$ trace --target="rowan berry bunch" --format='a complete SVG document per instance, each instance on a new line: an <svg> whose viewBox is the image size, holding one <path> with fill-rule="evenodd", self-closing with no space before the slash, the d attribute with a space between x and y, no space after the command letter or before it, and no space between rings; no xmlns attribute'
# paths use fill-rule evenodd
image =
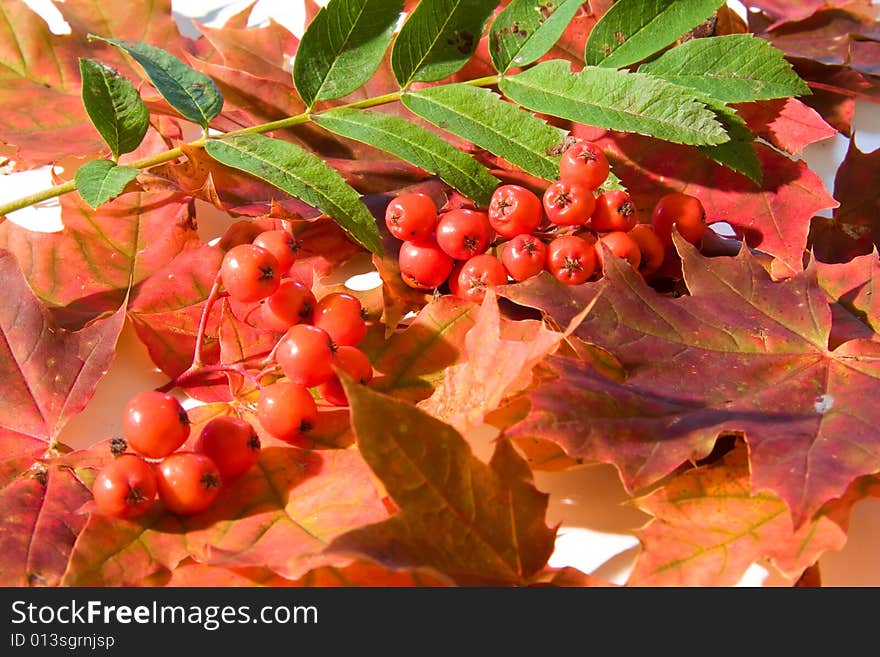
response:
<svg viewBox="0 0 880 657"><path fill-rule="evenodd" d="M357 382L368 383L374 372L368 357L356 346L368 332L363 307L355 296L337 291L317 300L311 289L291 273L299 244L285 229L261 232L251 243L235 245L226 252L217 278L227 297L242 304L259 303L255 321L259 328L283 334L259 371L251 376L259 388L256 415L259 425L268 435L297 446L318 419L316 396L333 406L346 406L348 401L336 370L341 370ZM125 407L122 426L124 440L113 443L115 459L100 471L92 489L96 505L105 514L132 519L146 512L157 497L168 511L188 516L204 511L214 502L223 484L240 477L258 461L261 445L255 426L244 419L227 415L213 419L203 428L191 450L181 449L191 434L188 415L176 398L162 391L151 390L136 394ZM199 373L195 364L189 373Z"/></svg>
<svg viewBox="0 0 880 657"><path fill-rule="evenodd" d="M522 282L545 270L567 285L577 285L602 276L606 251L627 261L646 278L660 271L664 264L677 258L672 247L672 225L691 243L699 244L706 229L703 207L696 197L675 192L662 197L654 209L650 224L638 224L635 205L627 192L615 188L599 192L610 172L609 162L598 144L582 140L569 147L560 158L559 179L545 188L542 198L523 186L508 183L494 190L487 212L459 207L440 213L431 198L421 193L403 193L391 201L386 208L385 224L392 235L403 241L399 253L399 265L403 281L416 289L434 289L446 284L451 294L480 303L487 289L513 281Z"/></svg>

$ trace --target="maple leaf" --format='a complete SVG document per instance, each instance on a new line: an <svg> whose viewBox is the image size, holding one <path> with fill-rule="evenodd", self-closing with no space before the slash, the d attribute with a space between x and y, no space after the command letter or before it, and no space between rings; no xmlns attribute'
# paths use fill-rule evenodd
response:
<svg viewBox="0 0 880 657"><path fill-rule="evenodd" d="M368 561L354 561L346 565L315 568L296 580L285 579L268 569L258 567L246 568L225 568L197 563L189 560L170 572L157 573L146 580L145 585L184 587L251 587L255 586L270 587L385 587L393 588L406 587L441 587L450 586L449 580L424 569L392 570Z"/></svg>
<svg viewBox="0 0 880 657"><path fill-rule="evenodd" d="M0 282L7 299L0 309L0 428L53 442L67 421L83 409L92 397L98 382L106 372L115 355L115 346L123 325L124 313L122 309L75 332L70 332L59 327L45 306L38 300L29 287L13 254L0 249Z"/></svg>
<svg viewBox="0 0 880 657"><path fill-rule="evenodd" d="M642 586L733 586L739 581L749 565L767 558L788 577L795 580L825 552L842 549L846 541L850 514L853 504L867 495L880 493L880 485L873 479L856 481L843 498L832 502L813 519L794 530L787 505L778 497L764 493L752 493L750 489L748 455L745 446L739 445L719 461L678 475L661 488L633 502L642 510L654 516L647 526L637 532L643 547L627 584Z"/></svg>
<svg viewBox="0 0 880 657"><path fill-rule="evenodd" d="M444 369L458 362L464 355L466 335L475 322L476 305L445 295L424 306L406 329L397 332L387 339L382 335L371 331L358 347L368 355L377 374L371 383L371 388L413 402L429 397L437 384L442 382Z"/></svg>
<svg viewBox="0 0 880 657"><path fill-rule="evenodd" d="M880 13L875 6L865 5L860 7L850 3L844 8L821 8L804 20L789 23L768 29L762 36L790 56L808 58L826 64L841 65L848 64L850 59L850 46L858 39L880 39L880 31L877 20Z"/></svg>
<svg viewBox="0 0 880 657"><path fill-rule="evenodd" d="M255 77L274 81L293 89L290 67L290 61L299 46L299 39L283 26L270 18L264 27L247 26L250 7L227 19L222 29L200 24L196 26L214 50L210 55L203 50L199 53L205 60L220 64L230 68L248 72Z"/></svg>
<svg viewBox="0 0 880 657"><path fill-rule="evenodd" d="M880 444L875 430L880 414L863 400L880 391L880 345L873 341L851 340L830 351L831 311L827 295L818 285L814 268L777 283L744 248L737 257L704 258L677 236L677 246L683 258L685 280L693 296L671 299L655 293L625 264L613 260L602 282L562 291L545 277L506 288L505 295L515 301L544 310L562 324L601 290L604 295L576 333L618 356L629 377L622 383L611 381L578 360L555 357L549 359L560 378L530 391L530 417L508 430L508 434L544 437L559 442L569 454L616 464L628 489L640 488L655 482L685 462L708 455L720 432L743 433L750 447L753 491L771 490L789 504L798 526L830 499L841 496L854 478L880 470Z"/></svg>
<svg viewBox="0 0 880 657"><path fill-rule="evenodd" d="M181 517L165 512L158 503L145 515L131 521L91 513L74 546L62 585L103 586L134 585L154 574L172 570L185 559L229 569L259 567L268 569L287 579L296 579L315 567L334 563L333 558L319 554L333 538L355 527L378 521L387 516L369 469L355 450L306 452L288 447L270 446L262 450L258 464L238 479L224 486L211 508L197 516Z"/></svg>
<svg viewBox="0 0 880 657"><path fill-rule="evenodd" d="M822 118L814 109L794 98L787 98L734 105L736 110L745 121L752 132L785 151L794 154L800 154L806 146L834 136L837 131L827 123Z"/></svg>
<svg viewBox="0 0 880 657"><path fill-rule="evenodd" d="M803 256L811 219L820 210L837 206L837 201L829 195L820 178L801 161L796 162L766 146L757 143L756 150L763 174L763 184L759 185L720 165L709 162L692 148L674 145L635 135L609 134L598 140L611 160L615 171L629 191L643 220L648 221L654 206L661 196L672 191L684 192L699 198L705 208L707 223L726 221L747 244L779 258L794 272L803 269Z"/></svg>
<svg viewBox="0 0 880 657"><path fill-rule="evenodd" d="M880 282L880 261L875 253L857 257L845 264L829 264L817 262L815 266L819 283L832 300L832 342L835 346L849 340L860 338L872 340L880 339L880 295L874 296L875 277Z"/></svg>
<svg viewBox="0 0 880 657"><path fill-rule="evenodd" d="M854 115L856 98L876 103L880 101L880 81L860 73L847 66L831 66L803 58L790 58L795 70L810 86L812 95L802 98L804 102L818 111L822 117L842 133L847 135L851 134L851 122Z"/></svg>
<svg viewBox="0 0 880 657"><path fill-rule="evenodd" d="M548 497L534 488L528 467L507 440L499 440L489 466L474 457L468 444L455 429L405 402L401 402L344 379L359 449L401 511L386 521L350 531L336 538L328 548L329 552L366 556L390 568L428 567L451 577L459 584L523 585L544 567L552 551L556 532L544 523Z"/></svg>
<svg viewBox="0 0 880 657"><path fill-rule="evenodd" d="M31 449L28 467L11 476L9 471L0 486L0 513L4 519L0 529L0 548L4 556L0 564L0 586L54 586L59 584L77 536L85 524L85 517L78 513L79 507L92 498L90 492L70 469L37 461L35 451ZM0 440L0 447L5 455L13 448L10 438L3 436ZM19 449L23 442L20 436L12 438Z"/></svg>
<svg viewBox="0 0 880 657"><path fill-rule="evenodd" d="M15 147L17 164L21 168L57 162L67 156L79 156L107 151L86 113L80 97L81 82L77 57L92 57L99 48L101 60L129 76L141 77L118 53L87 43L86 34L95 33L108 37L149 41L171 48L183 43L171 14L170 0L133 0L123 12L107 12L103 4L93 0L71 0L57 7L71 27L71 35L53 35L44 20L23 2L5 2L0 9L0 59L6 63L0 75L0 141Z"/></svg>
<svg viewBox="0 0 880 657"><path fill-rule="evenodd" d="M836 172L834 189L835 195L840 204L833 213L834 224L847 235L851 236L854 242L870 240L874 245L880 245L880 221L877 216L880 212L880 200L874 187L876 179L880 174L880 150L862 154L856 145L855 140L851 140L846 156Z"/></svg>
<svg viewBox="0 0 880 657"><path fill-rule="evenodd" d="M164 268L177 256L201 249L204 245L198 237L192 206L181 195L132 193L120 197L93 211L77 194L61 197L63 231L52 233L32 232L9 221L0 225L0 244L18 257L29 283L40 298L54 309L59 320L66 328L77 328L103 313L120 307L132 286L131 304L137 304L141 286L152 276ZM162 303L170 304L167 297Z"/></svg>
<svg viewBox="0 0 880 657"><path fill-rule="evenodd" d="M430 397L420 402L418 406L438 419L447 423L464 433L469 429L482 423L486 414L498 407L504 398L527 387L531 381L533 367L558 347L565 334L547 329L542 321L530 320L502 323L495 293L489 289L476 315L476 323L468 332L465 339L466 361L445 369L443 378Z"/></svg>
<svg viewBox="0 0 880 657"><path fill-rule="evenodd" d="M585 573L573 567L566 567L558 568L546 567L536 579L534 586L573 587L583 588L584 587L610 587L614 585L605 581L597 577Z"/></svg>
<svg viewBox="0 0 880 657"><path fill-rule="evenodd" d="M795 3L784 0L757 0L749 2L750 6L758 8L774 20L766 29L771 30L786 23L800 21L810 17L819 11L831 7L847 6L852 0L802 0Z"/></svg>
<svg viewBox="0 0 880 657"><path fill-rule="evenodd" d="M52 313L62 327L76 329L104 313L123 307L153 361L171 378L187 369L192 361L197 332L205 301L219 269L223 250L203 243L198 235L192 204L179 194L157 193L132 193L120 197L93 211L77 196L69 195L61 199L64 231L53 233L35 233L9 222L0 225L0 244L19 258L28 281L39 297L52 308ZM187 381L189 392L204 399L230 399L225 375ZM204 363L216 363L219 359L218 328L220 309L219 304L209 318Z"/></svg>

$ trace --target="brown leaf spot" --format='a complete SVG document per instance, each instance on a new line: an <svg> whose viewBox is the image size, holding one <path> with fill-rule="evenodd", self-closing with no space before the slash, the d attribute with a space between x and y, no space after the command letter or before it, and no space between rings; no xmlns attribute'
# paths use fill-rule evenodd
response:
<svg viewBox="0 0 880 657"><path fill-rule="evenodd" d="M474 41L474 35L467 31L457 31L459 30L453 32L451 36L447 39L447 43L455 48L463 54L468 54L473 51Z"/></svg>

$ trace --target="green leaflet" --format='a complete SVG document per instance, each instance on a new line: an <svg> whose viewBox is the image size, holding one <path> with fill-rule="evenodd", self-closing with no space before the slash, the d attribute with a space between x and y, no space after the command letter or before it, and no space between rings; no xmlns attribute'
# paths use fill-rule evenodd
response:
<svg viewBox="0 0 880 657"><path fill-rule="evenodd" d="M186 118L199 124L206 129L210 121L219 114L223 104L221 92L211 78L196 71L166 51L142 42L131 42L89 35L90 40L101 40L116 46L126 51L141 65L155 87L170 105Z"/></svg>
<svg viewBox="0 0 880 657"><path fill-rule="evenodd" d="M209 140L205 146L207 153L222 164L244 171L267 182L329 215L361 244L373 253L382 254L381 240L374 219L356 191L349 186L339 174L319 157L291 143L253 134L245 134L222 140Z"/></svg>
<svg viewBox="0 0 880 657"><path fill-rule="evenodd" d="M761 183L763 175L754 145L754 136L747 127L744 120L731 108L720 101L704 94L701 98L716 115L717 119L722 123L730 136L730 141L717 145L697 147L701 152L712 160L748 177L757 184Z"/></svg>
<svg viewBox="0 0 880 657"><path fill-rule="evenodd" d="M603 128L643 134L678 143L701 145L719 144L728 141L729 137L711 110L691 91L649 75L596 67L585 67L580 73L572 74L569 63L563 60L552 60L537 65L515 76L503 78L500 83L501 92L516 102L532 110Z"/></svg>
<svg viewBox="0 0 880 657"><path fill-rule="evenodd" d="M587 64L613 68L621 68L640 61L664 48L708 18L723 4L725 0L617 0L598 22L591 32L585 48L585 60Z"/></svg>
<svg viewBox="0 0 880 657"><path fill-rule="evenodd" d="M331 0L314 18L302 38L294 62L293 77L296 88L307 107L311 108L317 101L335 99L347 95L368 81L379 65L390 42L403 5L402 0Z"/></svg>
<svg viewBox="0 0 880 657"><path fill-rule="evenodd" d="M79 63L82 80L82 100L90 119L109 147L115 160L122 154L130 152L139 146L149 126L149 112L137 91L129 80L110 67L93 60L80 58Z"/></svg>
<svg viewBox="0 0 880 657"><path fill-rule="evenodd" d="M745 102L810 94L809 88L797 75L784 57L784 53L772 46L766 41L749 34L736 34L723 36L690 40L668 51L655 60L640 66L640 71L662 77L674 83L700 90L724 102L732 103Z"/></svg>
<svg viewBox="0 0 880 657"><path fill-rule="evenodd" d="M135 168L127 166L118 166L114 162L102 159L89 162L79 168L76 173L75 180L77 190L81 197L94 209L106 202L111 200L122 194L128 184L141 172Z"/></svg>
<svg viewBox="0 0 880 657"><path fill-rule="evenodd" d="M392 69L399 84L404 88L414 81L427 82L439 80L455 73L467 62L476 48L487 20L497 5L494 0L433 0L419 3L401 29L395 41L391 56Z"/></svg>
<svg viewBox="0 0 880 657"><path fill-rule="evenodd" d="M482 206L488 206L493 191L501 183L479 163L467 154L460 151L438 136L411 122L384 113L346 108L341 108L314 115L313 120L326 129L339 135L365 143L395 156L438 176L445 182Z"/></svg>
<svg viewBox="0 0 880 657"><path fill-rule="evenodd" d="M505 159L529 173L552 181L558 176L558 155L548 155L562 144L567 132L549 125L529 112L503 100L490 90L463 84L449 84L406 93L402 97L403 104L411 111L441 128L467 140Z"/></svg>
<svg viewBox="0 0 880 657"><path fill-rule="evenodd" d="M489 38L489 49L493 64L498 71L502 73L512 66L525 66L545 55L559 38L582 4L581 0L563 0L559 2L550 2L538 0L513 0L497 17L491 26Z"/></svg>

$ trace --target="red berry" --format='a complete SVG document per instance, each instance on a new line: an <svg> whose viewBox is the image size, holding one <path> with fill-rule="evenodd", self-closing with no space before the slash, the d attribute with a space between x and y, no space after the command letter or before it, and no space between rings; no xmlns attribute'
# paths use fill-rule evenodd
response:
<svg viewBox="0 0 880 657"><path fill-rule="evenodd" d="M556 279L568 285L575 285L580 284L588 280L594 272L596 267L596 260L595 248L588 241L576 236L563 236L555 239L548 245L547 254L547 268Z"/></svg>
<svg viewBox="0 0 880 657"><path fill-rule="evenodd" d="M170 395L156 391L151 390L138 393L128 401L124 409L122 423L123 435L131 449L148 458L162 458L179 448L186 440L190 433L190 424L186 413L178 400Z"/></svg>
<svg viewBox="0 0 880 657"><path fill-rule="evenodd" d="M371 380L373 375L373 368L367 356L361 351L355 347L349 346L341 346L334 355L334 364L358 383L365 384ZM334 376L333 378L319 387L319 392L324 399L331 404L338 406L348 406L348 400L338 376Z"/></svg>
<svg viewBox="0 0 880 657"><path fill-rule="evenodd" d="M633 268L638 269L641 259L641 254L637 242L627 233L618 231L614 231L601 236L595 246L596 254L599 265L604 268L604 254L601 244L608 248L612 254L618 257L626 259Z"/></svg>
<svg viewBox="0 0 880 657"><path fill-rule="evenodd" d="M335 345L339 346L344 345L355 346L365 337L367 329L363 314L363 308L359 300L352 295L345 293L332 293L320 299L315 308L313 325L326 331Z"/></svg>
<svg viewBox="0 0 880 657"><path fill-rule="evenodd" d="M530 233L537 229L541 222L542 216L542 209L541 200L529 190L521 186L513 184L499 186L493 194L490 202L488 214L489 223L496 233L504 237L514 237L518 235Z"/></svg>
<svg viewBox="0 0 880 657"><path fill-rule="evenodd" d="M453 259L442 250L435 241L427 241L420 243L406 241L401 246L398 260L402 277L405 283L411 287L418 289L433 289L445 282L451 271L454 263Z"/></svg>
<svg viewBox="0 0 880 657"><path fill-rule="evenodd" d="M250 423L242 419L230 416L222 416L213 419L207 423L201 432L195 448L196 452L206 455L214 461L224 481L232 480L249 470L258 461L260 450L260 440Z"/></svg>
<svg viewBox="0 0 880 657"><path fill-rule="evenodd" d="M436 228L436 238L438 246L449 256L458 260L466 260L475 255L485 252L488 247L492 237L492 231L487 214L467 209L455 209L441 215Z"/></svg>
<svg viewBox="0 0 880 657"><path fill-rule="evenodd" d="M465 262L458 275L456 296L478 303L482 302L487 289L496 287L507 283L507 273L501 262L493 256L486 254L482 254L474 257Z"/></svg>
<svg viewBox="0 0 880 657"><path fill-rule="evenodd" d="M173 513L180 515L192 515L206 510L214 501L219 493L222 480L217 465L207 455L191 452L177 452L163 459L157 469L157 481L159 496L166 508Z"/></svg>
<svg viewBox="0 0 880 657"><path fill-rule="evenodd" d="M299 324L288 329L276 352L275 358L285 375L290 381L309 387L317 386L333 377L331 363L335 346L326 331L311 325Z"/></svg>
<svg viewBox="0 0 880 657"><path fill-rule="evenodd" d="M390 233L398 239L404 241L411 240L418 241L428 238L434 230L437 220L437 207L431 198L425 194L414 192L400 194L387 205L385 216L385 223Z"/></svg>
<svg viewBox="0 0 880 657"><path fill-rule="evenodd" d="M605 232L618 231L627 232L635 226L637 219L635 206L627 193L620 190L610 190L599 195L596 200L595 208L591 218L591 227L598 232Z"/></svg>
<svg viewBox="0 0 880 657"><path fill-rule="evenodd" d="M658 271L663 263L665 255L665 247L650 225L644 224L638 224L628 233L638 246L641 254L641 261L639 266L639 270L643 275L648 276Z"/></svg>
<svg viewBox="0 0 880 657"><path fill-rule="evenodd" d="M134 454L122 454L103 467L98 474L92 487L93 496L97 507L104 514L124 518L132 518L143 514L149 509L157 493L156 477L151 466L140 457Z"/></svg>
<svg viewBox="0 0 880 657"><path fill-rule="evenodd" d="M281 283L277 291L268 297L261 306L260 311L261 324L269 329L277 331L286 331L289 327L304 322L311 322L314 308L317 302L314 295L308 287L299 281L292 279L285 279Z"/></svg>
<svg viewBox="0 0 880 657"><path fill-rule="evenodd" d="M593 212L596 201L591 189L584 184L560 181L549 185L543 196L543 202L544 210L549 221L557 225L568 226L579 226L585 224Z"/></svg>
<svg viewBox="0 0 880 657"><path fill-rule="evenodd" d="M538 274L545 269L546 258L546 245L537 237L530 235L519 235L503 245L501 252L501 260L509 275L516 281L522 281Z"/></svg>
<svg viewBox="0 0 880 657"><path fill-rule="evenodd" d="M572 182L577 182L595 190L607 179L610 169L606 156L597 144L587 141L583 141L575 144L567 149L560 159L559 168L561 180Z"/></svg>
<svg viewBox="0 0 880 657"><path fill-rule="evenodd" d="M260 389L257 416L260 423L267 433L290 444L313 428L317 420L317 407L314 399L306 387L300 384L280 381Z"/></svg>
<svg viewBox="0 0 880 657"><path fill-rule="evenodd" d="M660 199L654 209L651 220L655 232L662 242L668 246L673 245L672 236L672 227L674 224L682 237L690 243L695 245L700 242L706 230L705 215L704 209L700 201L695 197L681 193L670 193Z"/></svg>
<svg viewBox="0 0 880 657"><path fill-rule="evenodd" d="M231 297L239 301L246 302L258 301L270 295L279 287L281 270L278 261L273 254L261 247L251 244L243 244L234 247L227 252L223 260L220 271L222 282Z"/></svg>
<svg viewBox="0 0 880 657"><path fill-rule="evenodd" d="M299 249L299 242L291 234L284 230L277 230L265 231L261 233L253 240L253 244L265 249L274 255L278 262L279 269L279 273L287 272L294 263L296 259L296 255Z"/></svg>

